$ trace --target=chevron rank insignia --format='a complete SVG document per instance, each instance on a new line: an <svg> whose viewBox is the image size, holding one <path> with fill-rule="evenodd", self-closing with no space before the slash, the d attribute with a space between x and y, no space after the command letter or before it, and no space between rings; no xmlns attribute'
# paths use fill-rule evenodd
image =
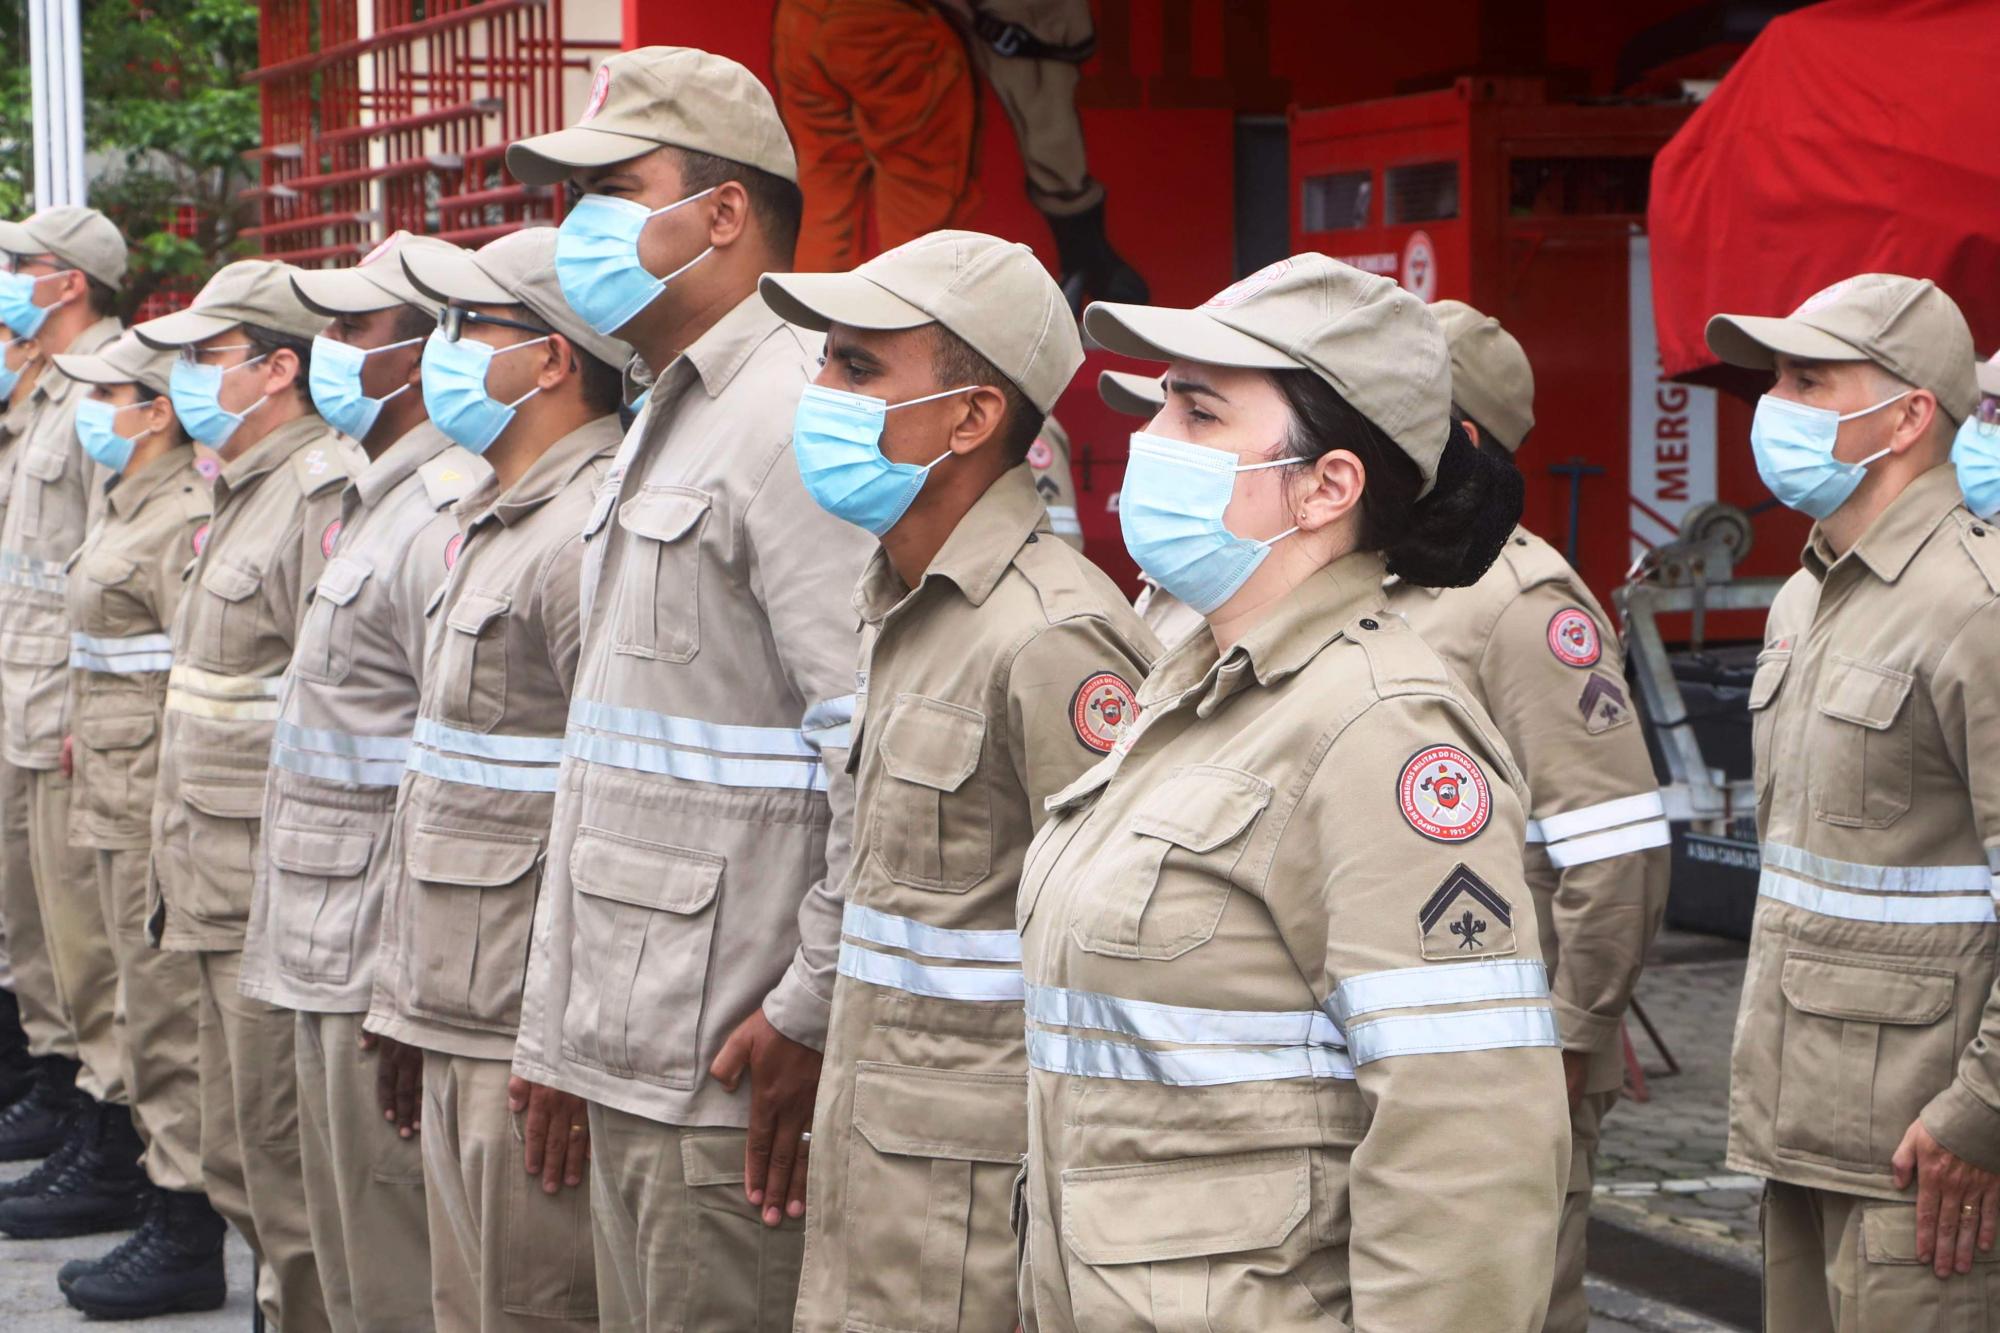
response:
<svg viewBox="0 0 2000 1333"><path fill-rule="evenodd" d="M1588 734L1597 735L1630 722L1634 716L1620 684L1600 672L1592 672L1587 678L1579 697L1577 706Z"/></svg>
<svg viewBox="0 0 2000 1333"><path fill-rule="evenodd" d="M1490 957L1511 954L1517 950L1510 903L1462 862L1454 867L1419 910L1420 952L1424 959L1438 961Z"/></svg>

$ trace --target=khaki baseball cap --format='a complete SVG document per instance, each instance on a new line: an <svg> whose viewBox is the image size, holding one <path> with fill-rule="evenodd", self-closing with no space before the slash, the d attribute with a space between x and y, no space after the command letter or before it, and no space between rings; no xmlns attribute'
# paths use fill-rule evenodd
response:
<svg viewBox="0 0 2000 1333"><path fill-rule="evenodd" d="M1837 282L1812 295L1787 318L1717 314L1707 323L1706 338L1710 350L1725 363L1756 370L1774 370L1777 353L1814 361L1870 361L1908 384L1931 391L1953 421L1962 420L1977 404L1975 357L1970 330L1957 304L1931 281L1886 274L1864 274Z"/></svg>
<svg viewBox="0 0 2000 1333"><path fill-rule="evenodd" d="M145 342L157 348L172 349L199 342L247 323L276 332L309 339L326 329L327 320L302 303L289 280L296 270L287 263L252 259L227 264L208 280L189 308L136 326L134 332Z"/></svg>
<svg viewBox="0 0 2000 1333"><path fill-rule="evenodd" d="M565 302L555 271L556 227L536 226L503 235L474 252L447 245L442 249L411 247L402 253L401 262L413 286L438 301L468 305L491 304L524 306L554 330L614 369L622 368L632 352L627 343L596 332Z"/></svg>
<svg viewBox="0 0 2000 1333"><path fill-rule="evenodd" d="M1048 414L1082 363L1081 341L1060 288L1028 246L976 232L943 230L909 241L844 274L765 273L759 287L766 304L788 322L822 332L835 323L866 330L900 330L937 322L987 359L1043 413Z"/></svg>
<svg viewBox="0 0 2000 1333"><path fill-rule="evenodd" d="M69 206L43 209L22 222L0 221L0 251L23 256L48 254L114 289L120 288L127 273L128 249L125 239L114 224L101 212L87 207Z"/></svg>
<svg viewBox="0 0 2000 1333"><path fill-rule="evenodd" d="M1981 395L2000 397L2000 352L1996 352L1992 358L1978 363L1976 367L1976 383Z"/></svg>
<svg viewBox="0 0 2000 1333"><path fill-rule="evenodd" d="M614 55L598 69L580 122L571 128L518 141L507 148L506 161L511 174L527 185L548 185L566 180L574 170L605 166L642 155L662 146L673 146L753 167L797 183L797 159L772 97L755 75L733 60L691 47L650 46Z"/></svg>
<svg viewBox="0 0 2000 1333"><path fill-rule="evenodd" d="M370 313L399 305L410 305L435 317L441 308L440 303L411 284L400 257L415 248L457 252L459 248L448 242L399 230L372 249L357 265L346 269L296 270L290 277L296 294L310 309L327 316Z"/></svg>
<svg viewBox="0 0 2000 1333"><path fill-rule="evenodd" d="M52 357L55 367L71 379L94 385L137 384L161 396L169 391L169 377L178 353L171 350L153 348L128 331L96 354L58 354Z"/></svg>
<svg viewBox="0 0 2000 1333"><path fill-rule="evenodd" d="M1453 403L1511 453L1517 450L1534 425L1533 410L1534 383L1531 366L1518 341L1491 317L1460 301L1446 300L1431 303L1428 308L1444 332L1450 356Z"/></svg>
<svg viewBox="0 0 2000 1333"><path fill-rule="evenodd" d="M1370 274L1315 252L1283 259L1235 283L1194 310L1096 302L1084 312L1085 333L1108 350L1147 360L1179 360L1263 370L1306 369L1317 375L1401 447L1419 468L1428 494L1450 431L1450 360L1443 333L1422 302L1388 278Z"/></svg>
<svg viewBox="0 0 2000 1333"><path fill-rule="evenodd" d="M1156 415L1165 402L1166 394L1161 376L1149 376L1106 369L1100 372L1098 386L1100 398L1109 407L1120 414L1148 419Z"/></svg>

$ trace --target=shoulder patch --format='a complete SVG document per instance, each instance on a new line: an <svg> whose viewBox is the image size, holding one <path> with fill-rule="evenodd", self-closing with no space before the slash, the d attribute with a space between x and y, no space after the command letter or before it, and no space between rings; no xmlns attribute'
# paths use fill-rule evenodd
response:
<svg viewBox="0 0 2000 1333"><path fill-rule="evenodd" d="M2000 595L2000 528L1996 528L1993 522L1979 519L1968 514L1959 514L1961 546L1978 569L1992 592Z"/></svg>
<svg viewBox="0 0 2000 1333"><path fill-rule="evenodd" d="M323 556L331 558L338 544L339 538L343 528L342 520L336 519L329 523L323 532L320 539L320 548Z"/></svg>
<svg viewBox="0 0 2000 1333"><path fill-rule="evenodd" d="M345 452L330 443L304 448L293 456L293 465L299 478L302 490L309 495L316 494L330 487L344 486L351 470Z"/></svg>
<svg viewBox="0 0 2000 1333"><path fill-rule="evenodd" d="M449 538L443 550L443 562L446 570L450 571L456 564L465 542L465 533L460 531Z"/></svg>
<svg viewBox="0 0 2000 1333"><path fill-rule="evenodd" d="M1576 704L1588 734L1597 735L1631 722L1633 715L1622 685L1603 673L1590 672Z"/></svg>
<svg viewBox="0 0 2000 1333"><path fill-rule="evenodd" d="M1070 711L1071 722L1081 744L1090 751L1102 755L1111 753L1123 733L1137 718L1140 711L1133 688L1119 675L1109 672L1100 672L1085 679L1078 687L1071 700Z"/></svg>
<svg viewBox="0 0 2000 1333"><path fill-rule="evenodd" d="M196 528L191 537L191 544L194 555L198 556L203 552L210 533L211 523L206 521Z"/></svg>
<svg viewBox="0 0 2000 1333"><path fill-rule="evenodd" d="M1038 471L1048 469L1055 461L1054 451L1046 439L1038 436L1031 445L1026 458L1031 467Z"/></svg>
<svg viewBox="0 0 2000 1333"><path fill-rule="evenodd" d="M1518 945L1513 926L1511 903L1462 862L1451 871L1418 911L1420 956L1433 961L1502 955L1516 952Z"/></svg>
<svg viewBox="0 0 2000 1333"><path fill-rule="evenodd" d="M1561 663L1574 668L1589 668L1600 659L1602 650L1601 633L1594 619L1580 607L1570 606L1557 611L1548 623L1546 637L1550 650Z"/></svg>
<svg viewBox="0 0 2000 1333"><path fill-rule="evenodd" d="M1407 761L1398 780L1397 791L1400 809L1410 825L1426 838L1454 844L1472 839L1487 825L1492 809L1491 791L1483 771L1464 750L1454 745L1444 744L1424 748Z"/></svg>
<svg viewBox="0 0 2000 1333"><path fill-rule="evenodd" d="M453 457L455 449L420 466L419 476L425 488L427 497L433 509L442 509L464 497L474 489L480 480L478 472L463 459Z"/></svg>

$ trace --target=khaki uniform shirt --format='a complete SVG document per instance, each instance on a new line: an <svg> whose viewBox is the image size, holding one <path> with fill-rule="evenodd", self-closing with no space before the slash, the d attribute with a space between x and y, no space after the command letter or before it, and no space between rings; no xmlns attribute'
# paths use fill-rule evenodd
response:
<svg viewBox="0 0 2000 1333"><path fill-rule="evenodd" d="M1050 797L1106 753L1136 715L1134 690L1158 648L1108 577L1054 538L1029 465L1003 475L961 521L913 591L878 550L853 599L864 622L863 694L850 764L858 771L855 846L826 1061L819 1088L798 1329L932 1327L1012 1333L1016 1320L1014 1242L1008 1220L1011 1190L1026 1143L1026 1065L1014 907L1022 860ZM945 960L978 960L991 966L958 969Z"/></svg>
<svg viewBox="0 0 2000 1333"><path fill-rule="evenodd" d="M231 953L241 949L259 854L264 793L284 671L293 652L305 592L316 582L338 535L340 491L347 477L366 462L358 449L313 413L284 424L224 466L214 482L214 519L199 535L172 635L173 659L163 725L158 789L152 812L151 887L165 906L163 948Z"/></svg>
<svg viewBox="0 0 2000 1333"><path fill-rule="evenodd" d="M1383 607L1383 559L1355 552L1319 572L1221 658L1199 635L1170 651L1141 690L1141 719L1105 760L1060 795L1026 862L1019 904L1030 1061L1029 1280L1041 1333L1145 1327L1527 1331L1541 1327L1571 1146L1567 1107L1533 904L1523 876L1521 780L1489 719L1418 636Z"/></svg>
<svg viewBox="0 0 2000 1333"><path fill-rule="evenodd" d="M821 340L781 321L753 294L657 376L645 411L628 435L587 523L585 643L570 724L516 1068L523 1076L665 1124L745 1126L750 1085L730 1093L706 1074L727 1035L757 1009L792 1040L823 1046L839 939L839 888L848 867L853 785L845 770L859 645L850 595L875 540L823 511L804 490L789 440L797 400L815 370Z"/></svg>
<svg viewBox="0 0 2000 1333"><path fill-rule="evenodd" d="M465 532L447 581L432 603L428 651L409 759L396 809L392 852L401 870L390 882L368 1029L428 1049L477 1059L508 1060L513 1054L538 898L542 893L564 726L576 678L581 630L578 584L583 551L578 535L620 439L615 416L604 416L558 440L503 494L491 476L457 507ZM631 938L617 946L636 950L643 941Z"/></svg>
<svg viewBox="0 0 2000 1333"><path fill-rule="evenodd" d="M57 769L66 725L64 711L70 650L64 571L83 540L102 493L99 483L109 475L82 452L75 433L75 407L89 390L50 364L45 366L28 400L35 406L19 442L4 520L0 522L0 755L8 764L39 770ZM85 329L66 350L78 354L95 354L123 332L117 320L105 318Z"/></svg>
<svg viewBox="0 0 2000 1333"><path fill-rule="evenodd" d="M32 387L18 402L8 405L0 405L0 530L4 530L5 516L26 430L33 420L37 403ZM0 566L0 589L6 586L5 566Z"/></svg>
<svg viewBox="0 0 2000 1333"><path fill-rule="evenodd" d="M1771 611L1751 695L1762 871L1732 1062L1728 1162L1731 1168L1800 1185L1883 1199L1908 1197L1894 1187L1890 1157L1917 1117L1946 1149L1989 1171L2000 1171L2000 1005L1994 998L1996 929L1994 897L2000 852L2000 531L1965 510L1949 464L1923 475L1888 506L1847 554L1836 559L1817 531Z"/></svg>
<svg viewBox="0 0 2000 1333"><path fill-rule="evenodd" d="M446 509L492 473L486 462L458 447L426 420L410 430L348 481L341 497L340 530L325 568L307 596L298 641L285 677L263 812L266 834L245 948L242 992L296 1010L361 1014L369 1007L385 883L394 871L386 843L416 715L428 606L447 575L446 554L461 529Z"/></svg>
<svg viewBox="0 0 2000 1333"><path fill-rule="evenodd" d="M1204 617L1151 579L1141 574L1142 586L1133 608L1164 645L1171 649L1198 630L1206 630L1206 621Z"/></svg>
<svg viewBox="0 0 2000 1333"><path fill-rule="evenodd" d="M1564 1049L1591 1056L1587 1091L1613 1091L1623 1083L1620 1023L1664 908L1670 861L1669 830L1650 757L1626 692L1621 649L1599 604L1563 558L1543 540L1518 527L1494 564L1475 585L1433 590L1392 580L1388 603L1439 653L1492 718L1527 780L1531 796L1526 871L1535 900Z"/></svg>
<svg viewBox="0 0 2000 1333"><path fill-rule="evenodd" d="M1071 441L1065 429L1052 415L1045 417L1043 429L1030 447L1027 458L1036 489L1046 506L1054 535L1077 550L1084 548L1072 463Z"/></svg>
<svg viewBox="0 0 2000 1333"><path fill-rule="evenodd" d="M111 484L102 521L92 530L68 571L66 592L71 646L68 704L74 772L69 811L69 840L76 846L108 850L144 850L150 842L161 720L173 657L169 630L183 593L182 573L195 556L194 537L212 509L210 490L195 470L193 450L183 444Z"/></svg>

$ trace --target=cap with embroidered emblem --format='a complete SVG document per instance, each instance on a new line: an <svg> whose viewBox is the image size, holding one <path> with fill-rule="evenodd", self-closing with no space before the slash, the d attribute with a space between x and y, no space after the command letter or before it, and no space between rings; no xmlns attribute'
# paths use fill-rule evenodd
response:
<svg viewBox="0 0 2000 1333"><path fill-rule="evenodd" d="M290 280L296 271L291 265L270 260L246 259L224 266L207 281L189 308L137 325L134 331L143 341L157 348L172 348L200 342L238 326L249 325L308 340L323 331L329 321L303 303Z"/></svg>
<svg viewBox="0 0 2000 1333"><path fill-rule="evenodd" d="M410 305L434 317L440 312L440 302L412 285L401 262L402 254L415 250L458 252L460 248L446 241L399 230L372 249L355 267L341 269L295 270L290 278L298 297L310 308L328 317L370 313L400 305Z"/></svg>

